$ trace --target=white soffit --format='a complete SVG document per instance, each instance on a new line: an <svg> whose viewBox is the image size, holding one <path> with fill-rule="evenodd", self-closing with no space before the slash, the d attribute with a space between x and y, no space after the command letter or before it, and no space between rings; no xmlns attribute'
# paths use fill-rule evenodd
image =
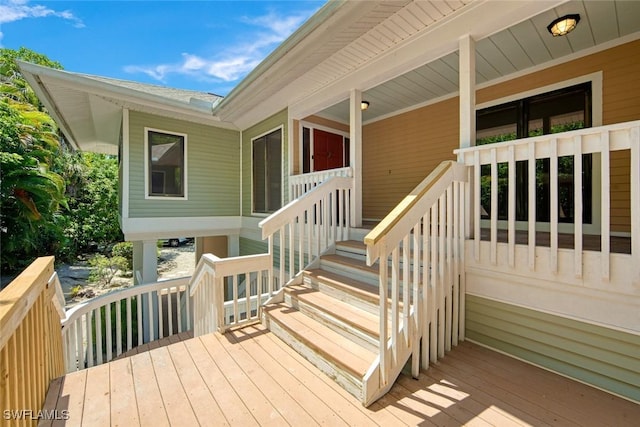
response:
<svg viewBox="0 0 640 427"><path fill-rule="evenodd" d="M640 32L640 1L586 1L578 0L563 3L556 7L539 13L522 21L515 22L513 26L491 34L476 42L476 80L478 85L486 84L546 63L550 63L594 49L600 45L626 39ZM458 91L458 51L453 51L447 55L429 62L371 88L367 88L362 96L371 103L363 118L368 122L442 97L454 94ZM564 37L552 37L545 27L554 19L569 13L579 13L582 18L576 30ZM348 121L348 100L343 99L315 113L323 117L340 121Z"/></svg>

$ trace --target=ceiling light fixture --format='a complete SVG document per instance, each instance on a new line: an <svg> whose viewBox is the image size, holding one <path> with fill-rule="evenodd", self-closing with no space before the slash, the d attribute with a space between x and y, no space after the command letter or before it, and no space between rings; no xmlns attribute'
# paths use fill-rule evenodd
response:
<svg viewBox="0 0 640 427"><path fill-rule="evenodd" d="M364 111L368 109L370 104L368 101L363 100L361 103L361 110Z"/></svg>
<svg viewBox="0 0 640 427"><path fill-rule="evenodd" d="M554 37L563 36L574 30L580 20L580 14L569 14L556 19L550 23L547 27L548 30Z"/></svg>

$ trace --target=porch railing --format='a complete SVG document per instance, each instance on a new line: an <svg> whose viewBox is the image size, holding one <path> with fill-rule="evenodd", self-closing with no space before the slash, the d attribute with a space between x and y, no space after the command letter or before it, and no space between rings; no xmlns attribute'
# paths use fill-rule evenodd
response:
<svg viewBox="0 0 640 427"><path fill-rule="evenodd" d="M191 330L191 303L187 292L188 278L181 278L149 284L138 285L101 296L75 306L68 311L62 327L62 337L64 345L66 371L70 372L105 363L137 346L179 333Z"/></svg>
<svg viewBox="0 0 640 427"><path fill-rule="evenodd" d="M204 254L200 259L190 282L190 293L194 301L194 335L198 336L217 331L223 332L227 329L259 320L259 307L278 289L278 283L273 274L271 256L267 254L234 257L221 259L211 254Z"/></svg>
<svg viewBox="0 0 640 427"><path fill-rule="evenodd" d="M340 177L352 177L352 169L349 167L342 167L344 168L339 168L322 171L290 176L289 179L290 195L290 201L298 198L308 191L309 191L328 179L335 176Z"/></svg>
<svg viewBox="0 0 640 427"><path fill-rule="evenodd" d="M423 369L427 368L430 361L434 362L460 340L464 340L464 253L465 207L467 168L451 160L442 163L393 209L389 215L365 237L368 265L373 265L377 260L379 267L380 327L379 362L370 369L365 378L367 402L372 402L390 388L408 359L412 355L412 374L418 376L421 349Z"/></svg>
<svg viewBox="0 0 640 427"><path fill-rule="evenodd" d="M352 179L343 177L331 177L260 222L263 239L267 240L267 253L221 259L209 254L203 255L191 280L191 294L194 299L194 332L196 336L214 331L222 331L245 323L259 321L260 312L259 307L270 298L276 295L284 285L298 276L299 272L314 261L336 241L349 238L350 203Z"/></svg>
<svg viewBox="0 0 640 427"><path fill-rule="evenodd" d="M490 264L516 269L521 266L532 271L546 271L553 275L559 274L560 255L566 260L567 254L559 250L560 226L569 226L569 234L573 234L573 261L569 278L593 280L597 282L611 281L611 179L612 165L610 152L629 149L630 167L623 181L629 182L631 255L637 259L640 254L640 120L601 127L584 129L508 142L491 144L456 150L459 160L473 169L472 207L473 251L476 263L484 256ZM593 197L594 211L600 215L592 215L593 225L601 237L599 249L601 253L599 267L584 269L583 256L583 246L585 231L583 189L587 183L583 178L583 155L598 154L592 158L594 170L599 166L600 183L594 180L593 194L600 194L600 198ZM540 180L536 170L541 160L548 162L548 190L549 198L548 217L549 248L548 265L541 266L541 258L536 252L537 229L542 221L537 218ZM559 203L559 160L568 157L573 161L573 170L570 176L573 182L568 193L573 199L573 224L560 224L561 211ZM525 162L527 183L526 220L518 222L516 216L516 162ZM526 226L526 255L516 248L516 233L518 226ZM499 194L499 169L507 166L506 194ZM507 206L506 222L498 220L499 198L503 199ZM481 251L482 228L488 228L489 252ZM499 230L506 230L506 253L498 248ZM632 267L633 283L640 283L640 262ZM491 200L485 213L490 217L484 220L482 198ZM488 176L482 177L482 166L491 171ZM483 179L485 188L483 193L482 183ZM490 184L487 190L487 178Z"/></svg>
<svg viewBox="0 0 640 427"><path fill-rule="evenodd" d="M36 425L38 412L42 409L48 387L51 380L64 374L63 352L60 331L60 322L64 315L64 297L53 268L54 264L54 257L43 257L36 260L5 288L0 293L0 407L4 410L0 419L0 425Z"/></svg>

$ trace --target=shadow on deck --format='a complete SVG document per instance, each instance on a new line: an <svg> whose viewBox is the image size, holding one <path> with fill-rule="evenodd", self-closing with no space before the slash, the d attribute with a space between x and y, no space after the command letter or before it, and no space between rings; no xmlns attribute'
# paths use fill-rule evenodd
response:
<svg viewBox="0 0 640 427"><path fill-rule="evenodd" d="M183 340L58 378L51 383L44 409L68 410L69 418L64 425L152 425L156 427L163 425L386 425L530 425L633 426L640 420L640 406L598 390L468 342L461 343L440 362L422 373L417 381L403 374L389 393L368 408L363 408L359 402L262 326L256 325L224 334L211 334L195 338L184 336Z"/></svg>

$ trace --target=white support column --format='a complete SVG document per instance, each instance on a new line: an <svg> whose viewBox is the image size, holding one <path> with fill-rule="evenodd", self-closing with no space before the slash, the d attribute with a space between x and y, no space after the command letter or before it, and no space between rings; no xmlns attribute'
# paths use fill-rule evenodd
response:
<svg viewBox="0 0 640 427"><path fill-rule="evenodd" d="M475 41L469 34L459 39L459 86L460 130L460 148L469 147L475 145L476 120L475 119L476 92L475 67Z"/></svg>
<svg viewBox="0 0 640 427"><path fill-rule="evenodd" d="M357 89L352 89L350 95L350 160L353 173L353 193L351 196L351 226L359 228L362 224L362 111L361 109L362 95L361 91Z"/></svg>
<svg viewBox="0 0 640 427"><path fill-rule="evenodd" d="M239 240L240 236L239 234L230 234L232 235L228 235L228 243L227 241L228 249L228 256L231 257L240 256L240 244Z"/></svg>
<svg viewBox="0 0 640 427"><path fill-rule="evenodd" d="M157 281L157 240L147 240L143 241L133 241L133 258L134 284L140 284L153 283ZM139 282L136 272L140 273L142 279Z"/></svg>
<svg viewBox="0 0 640 427"><path fill-rule="evenodd" d="M459 38L459 118L460 140L459 144L460 148L470 147L475 145L476 135L476 113L475 109L476 101L475 40L469 35ZM473 226L474 210L473 206L474 200L474 191L478 191L474 182L475 173L470 173L465 198L467 209L466 216L467 220L465 237L471 237ZM463 159L458 159L459 163Z"/></svg>

